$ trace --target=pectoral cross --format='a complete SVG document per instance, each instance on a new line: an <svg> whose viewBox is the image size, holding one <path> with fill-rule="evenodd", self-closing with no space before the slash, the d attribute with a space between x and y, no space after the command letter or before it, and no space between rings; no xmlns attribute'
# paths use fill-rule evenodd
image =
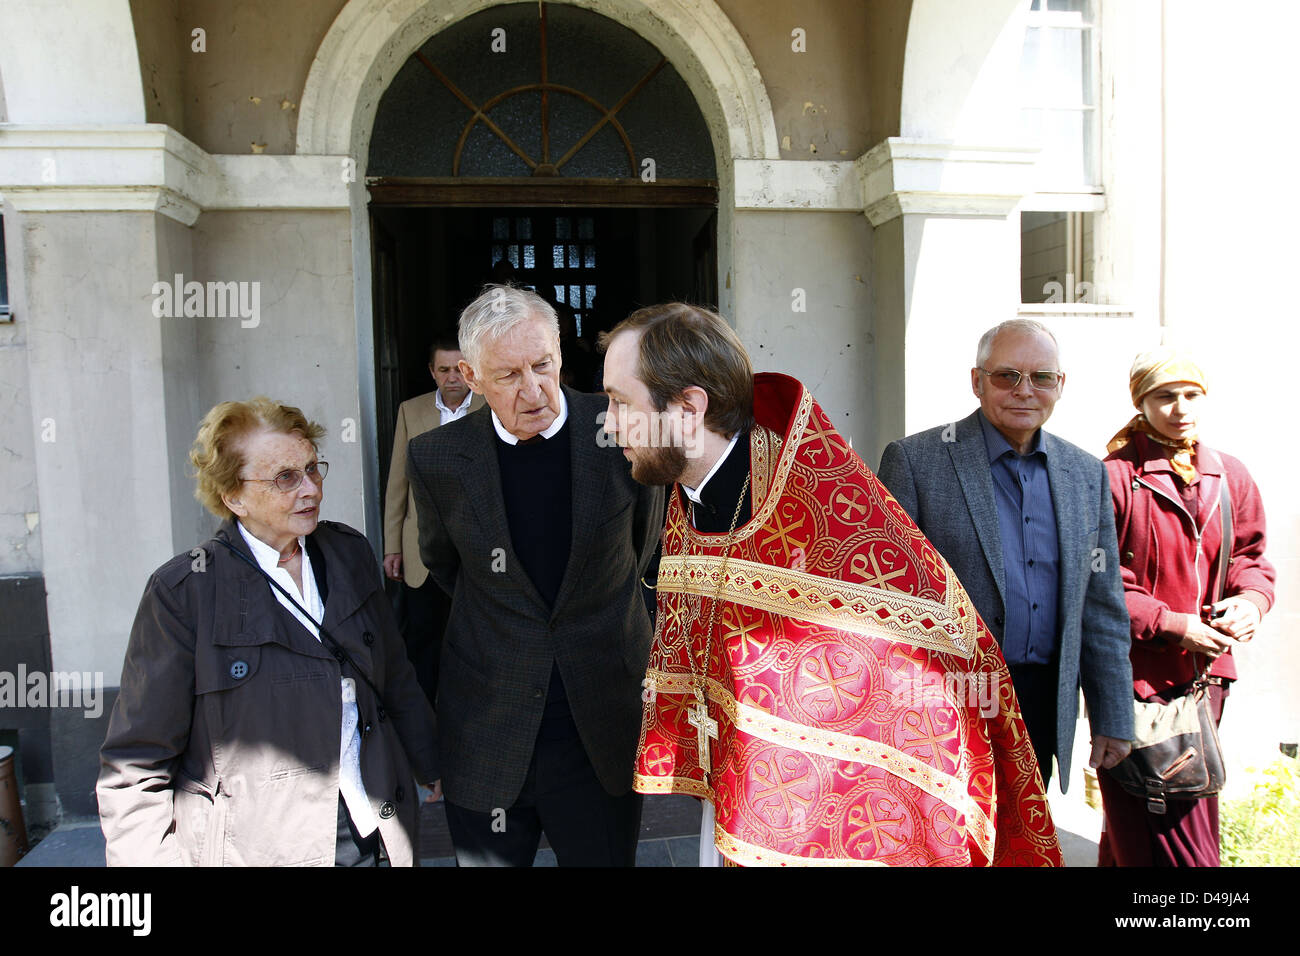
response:
<svg viewBox="0 0 1300 956"><path fill-rule="evenodd" d="M694 708L687 718L689 723L697 729L697 745L699 764L702 770L707 774L711 772L709 739L718 739L718 722L709 717L707 705L703 700L697 698Z"/></svg>

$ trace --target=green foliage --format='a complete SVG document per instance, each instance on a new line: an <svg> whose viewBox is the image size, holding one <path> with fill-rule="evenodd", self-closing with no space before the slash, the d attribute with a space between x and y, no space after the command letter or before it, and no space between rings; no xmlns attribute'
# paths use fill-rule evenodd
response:
<svg viewBox="0 0 1300 956"><path fill-rule="evenodd" d="M1221 861L1223 866L1300 866L1300 765L1296 758L1283 757L1261 771L1247 770L1256 780L1252 794L1247 798L1221 803L1220 810Z"/></svg>

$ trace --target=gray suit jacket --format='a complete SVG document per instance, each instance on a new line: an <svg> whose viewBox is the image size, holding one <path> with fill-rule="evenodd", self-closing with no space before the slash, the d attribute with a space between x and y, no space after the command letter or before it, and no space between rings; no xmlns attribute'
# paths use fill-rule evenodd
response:
<svg viewBox="0 0 1300 956"><path fill-rule="evenodd" d="M1055 749L1063 792L1068 783L1080 685L1083 689L1093 734L1131 740L1134 715L1128 617L1118 561L1114 514L1108 479L1101 462L1081 449L1044 431L1043 438L1060 548L1059 615L1060 666L1057 702L1057 737ZM877 475L954 569L993 636L1001 642L1004 621L1005 571L993 485L982 430L976 413L952 425L935 428L892 442L884 451Z"/></svg>
<svg viewBox="0 0 1300 956"><path fill-rule="evenodd" d="M442 652L437 698L440 759L444 789L450 802L481 813L513 805L524 782L543 712L553 659L559 668L575 723L599 780L615 796L630 790L642 710L640 694L650 649L651 628L638 581L653 553L663 522L663 490L636 484L620 448L599 443L598 414L606 409L605 398L567 390L571 444L573 529L569 562L553 609L548 608L512 550L490 412L487 407L409 441L408 474L418 513L420 553L430 575L453 599Z"/></svg>

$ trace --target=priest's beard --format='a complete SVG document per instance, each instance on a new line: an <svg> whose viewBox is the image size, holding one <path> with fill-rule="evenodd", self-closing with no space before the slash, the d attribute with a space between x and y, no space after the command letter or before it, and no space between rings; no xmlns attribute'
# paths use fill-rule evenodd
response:
<svg viewBox="0 0 1300 956"><path fill-rule="evenodd" d="M677 481L686 470L687 458L684 449L678 446L669 445L634 449L631 460L631 475L634 480L645 485L670 485Z"/></svg>

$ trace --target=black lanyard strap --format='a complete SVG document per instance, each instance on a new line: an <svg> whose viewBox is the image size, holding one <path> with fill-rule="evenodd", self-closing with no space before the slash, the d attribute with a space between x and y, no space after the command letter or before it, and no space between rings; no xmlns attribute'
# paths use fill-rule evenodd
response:
<svg viewBox="0 0 1300 956"><path fill-rule="evenodd" d="M316 621L294 598L285 588L276 581L257 563L223 538L215 538L241 560L253 568L274 588L281 594L309 621L316 627L321 638L328 646L334 657L341 665L346 663L357 673L374 694L377 701L377 709L378 719L382 722L386 720L386 711L381 694L367 674L356 663L348 652L326 630L321 623Z"/></svg>

